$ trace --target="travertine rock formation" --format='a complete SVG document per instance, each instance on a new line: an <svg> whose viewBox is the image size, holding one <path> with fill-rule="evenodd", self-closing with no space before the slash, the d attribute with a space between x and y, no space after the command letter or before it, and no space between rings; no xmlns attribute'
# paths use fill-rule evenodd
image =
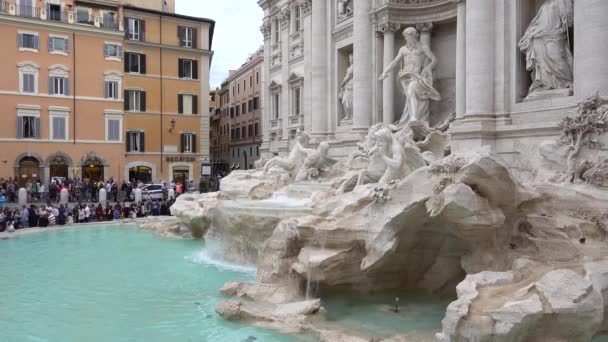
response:
<svg viewBox="0 0 608 342"><path fill-rule="evenodd" d="M348 162L353 168L336 164L337 171L310 184L289 184L292 169L274 173L270 179L261 172L237 173L224 179L221 193L180 198L172 212L191 228L209 232L228 246L229 256L255 261L259 267L255 284L229 283L221 291L239 299L219 305L218 312L226 318L252 320L283 329L320 331L307 317L324 311L315 305L312 311L310 300L339 291L386 291L412 289L458 296L447 309L442 331L435 336L438 341L587 341L608 328L605 312L608 292L607 192L593 183L543 182L523 185L517 182L501 158L488 152L473 151L438 158L437 154L445 149L447 140L442 138L431 149L419 144L431 135L441 136L441 132L426 128L428 134L417 138L418 123L413 123L394 133L391 144L374 132L389 130L386 126L373 128L361 148ZM380 163L386 163L377 177L369 177L370 173ZM286 197L275 200L271 193L280 189ZM394 170L404 170L401 177L395 175ZM565 164L565 156L555 156Z"/></svg>

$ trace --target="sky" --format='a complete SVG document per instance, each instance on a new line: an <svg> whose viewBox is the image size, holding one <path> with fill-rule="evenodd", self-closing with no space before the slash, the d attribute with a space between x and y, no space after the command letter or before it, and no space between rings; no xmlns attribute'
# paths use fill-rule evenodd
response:
<svg viewBox="0 0 608 342"><path fill-rule="evenodd" d="M259 28L262 24L263 12L255 0L176 0L176 13L193 16L209 18L216 22L212 48L214 52L211 68L210 79L211 90L219 87L221 83L228 75L229 70L238 69L246 60L249 55L263 45L263 37Z"/></svg>

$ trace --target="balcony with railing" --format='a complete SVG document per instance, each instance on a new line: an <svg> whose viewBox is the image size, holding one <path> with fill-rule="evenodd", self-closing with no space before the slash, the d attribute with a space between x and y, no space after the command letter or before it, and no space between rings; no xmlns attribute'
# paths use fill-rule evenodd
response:
<svg viewBox="0 0 608 342"><path fill-rule="evenodd" d="M32 6L15 3L17 2L0 0L0 15L5 15L44 20L74 24L85 25L110 30L120 30L120 26L115 14L106 13L102 16L96 16L84 11L73 11L63 10L60 5L47 4L47 6Z"/></svg>

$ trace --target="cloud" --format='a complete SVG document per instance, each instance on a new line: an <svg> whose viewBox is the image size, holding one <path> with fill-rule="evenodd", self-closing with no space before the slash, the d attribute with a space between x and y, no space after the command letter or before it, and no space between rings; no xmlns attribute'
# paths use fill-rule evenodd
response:
<svg viewBox="0 0 608 342"><path fill-rule="evenodd" d="M249 55L257 50L263 43L263 38L259 29L263 18L263 11L257 4L257 0L176 0L176 13L212 19L216 22L212 48L214 52L210 76L210 84L212 89L219 87L221 83L228 75L229 70L239 68L246 60Z"/></svg>

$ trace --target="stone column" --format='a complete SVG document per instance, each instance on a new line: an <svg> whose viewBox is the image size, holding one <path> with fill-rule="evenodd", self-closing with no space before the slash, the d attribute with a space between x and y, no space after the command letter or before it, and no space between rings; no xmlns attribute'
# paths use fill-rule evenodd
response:
<svg viewBox="0 0 608 342"><path fill-rule="evenodd" d="M280 114L282 130L282 140L288 141L289 137L289 118L292 113L290 106L290 95L289 79L290 75L289 62L290 49L289 44L289 34L290 12L288 7L284 7L279 17L280 25L280 38L281 60L281 80L282 86L280 96Z"/></svg>
<svg viewBox="0 0 608 342"><path fill-rule="evenodd" d="M311 80L309 76L312 72L311 53L314 49L311 45L312 37L311 33L312 27L311 5L310 0L305 0L300 2L303 30L301 39L304 41L304 63L304 83L303 88L304 92L302 113L304 114L304 121L305 131L310 132L312 131L312 122L311 118L312 112L311 108L313 101L312 93L313 89Z"/></svg>
<svg viewBox="0 0 608 342"><path fill-rule="evenodd" d="M481 0L466 0L466 101L466 116L470 116L485 115L493 113L494 107L495 37L495 1Z"/></svg>
<svg viewBox="0 0 608 342"><path fill-rule="evenodd" d="M581 100L598 92L600 95L608 96L608 45L606 42L608 35L608 1L604 0L576 0L574 3L574 35L576 42L574 46L574 91L577 99Z"/></svg>
<svg viewBox="0 0 608 342"><path fill-rule="evenodd" d="M354 72L353 83L354 90L353 107L353 131L356 132L366 133L371 125L372 119L372 82L373 76L372 57L371 50L372 52L373 37L372 26L369 14L371 0L354 0L353 19L353 46L354 50L353 57Z"/></svg>
<svg viewBox="0 0 608 342"><path fill-rule="evenodd" d="M272 48L271 39L271 23L270 18L266 17L263 22L262 26L260 28L264 38L264 62L263 66L264 70L261 74L262 78L262 93L261 97L263 102L262 107L262 126L263 144L261 149L265 152L269 152L269 136L270 122L272 115L271 98L271 94L269 87L271 80L270 74L271 52Z"/></svg>
<svg viewBox="0 0 608 342"><path fill-rule="evenodd" d="M394 123L395 119L395 112L394 108L395 100L395 73L393 69L383 81L382 105L383 115L383 123L390 124ZM382 32L384 36L383 39L384 43L383 50L383 69L385 69L392 61L395 57L395 33L399 28L399 24L389 22L378 25L378 31Z"/></svg>
<svg viewBox="0 0 608 342"><path fill-rule="evenodd" d="M328 34L327 19L328 1L321 0L317 0L312 2L312 63L311 69L312 69L311 77L312 85L312 109L311 113L312 121L312 136L324 136L327 132L327 120L326 116L328 115L327 101L328 89L327 85L328 69Z"/></svg>
<svg viewBox="0 0 608 342"><path fill-rule="evenodd" d="M457 39L456 62L456 112L457 118L462 118L466 110L466 5L465 0L452 0L457 3Z"/></svg>

